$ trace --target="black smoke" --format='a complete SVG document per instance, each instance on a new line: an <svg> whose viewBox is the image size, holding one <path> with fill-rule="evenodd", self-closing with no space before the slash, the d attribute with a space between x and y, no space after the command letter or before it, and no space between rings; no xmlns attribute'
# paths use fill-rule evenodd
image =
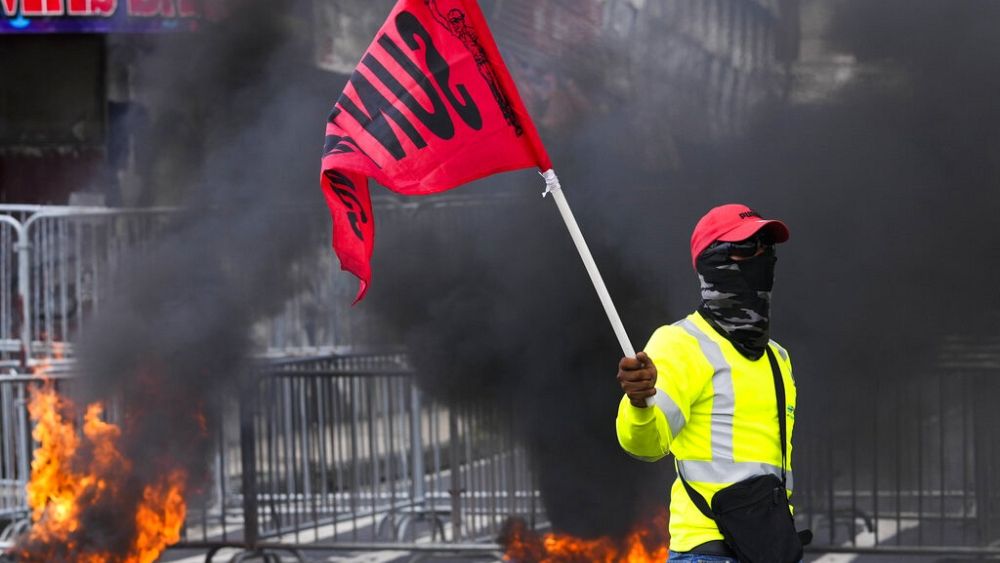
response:
<svg viewBox="0 0 1000 563"><path fill-rule="evenodd" d="M899 383L933 359L944 335L993 330L989 312L998 310L1000 271L992 262L1000 244L994 225L1000 206L997 187L1000 134L1000 36L993 30L1000 8L987 1L909 0L874 2L859 0L831 4L835 15L827 37L836 53L855 58L855 78L819 101L797 100L794 75L788 93L756 106L743 134L727 140L678 139L680 166L651 166L639 157L650 147L632 117L653 107L652 115L669 115L671 85L630 98L615 97L596 105L611 106L543 135L638 350L657 325L672 322L697 306L697 285L687 250L691 227L713 205L741 201L788 223L793 237L780 249L771 335L790 349L799 382L801 416L797 442L818 445L843 426L856 384L873 379ZM667 497L667 468L630 460L617 447L612 426L619 395L614 376L620 352L551 201L529 201L473 216L444 235L438 222L400 224L383 217L372 292L367 304L410 331L409 342L429 391L452 400L502 403L533 455L546 507L556 528L585 536L621 532L650 505ZM542 188L538 178L526 173L467 188L535 193ZM612 63L627 64L624 53L611 46ZM587 91L592 98L609 98L606 92Z"/></svg>
<svg viewBox="0 0 1000 563"><path fill-rule="evenodd" d="M760 192L762 209L789 219L793 231L776 298L778 330L787 327L789 345L800 352L799 369L813 375L813 390L834 393L870 377L901 381L935 358L941 338L950 334L975 335L993 331L992 319L1000 302L997 287L1000 271L990 260L1000 248L1000 238L992 225L1000 206L996 188L1000 166L1000 111L994 101L1000 90L1000 40L991 28L1000 11L992 2L920 0L875 2L851 1L839 3L828 36L835 48L857 59L857 77L826 104L785 104L761 113L745 142L723 148L719 153L727 164L710 176L724 197L737 197L739 185L752 185Z"/></svg>
<svg viewBox="0 0 1000 563"><path fill-rule="evenodd" d="M134 52L133 79L136 98L146 104L150 125L134 138L145 183L140 203L179 206L162 233L132 255L112 283L116 291L89 328L79 354L86 387L80 401L104 400L122 414L122 452L134 465L129 477L120 476L120 494L101 497L81 515L83 524L73 538L80 552L64 554L59 546L26 546L40 557L74 559L91 552L125 553L134 535L133 516L144 486L177 466L187 470L189 497L203 490L208 478L209 447L218 428L222 397L235 396L239 378L246 375L253 350L251 327L274 313L303 283L296 266L330 230L318 188L322 127L332 97L343 85L343 78L314 69L309 31L311 3L284 3L279 11L271 1L229 2L226 18L205 23L200 32L117 38Z"/></svg>
<svg viewBox="0 0 1000 563"><path fill-rule="evenodd" d="M665 467L635 464L617 448L613 425L618 393L614 375L620 351L584 269L552 203L538 197L544 185L535 173L516 175L516 187L534 195L527 201L493 203L486 209L453 209L448 212L467 215L464 221L446 227L432 217L423 219L381 215L379 254L369 303L362 305L378 309L390 323L407 328L407 345L419 370L422 387L434 397L452 404L500 408L514 433L530 451L549 517L558 528L587 536L625 533L632 525L634 508L665 503L667 488L649 489L644 484L657 482ZM629 296L637 295L636 283L609 252L601 254L604 273L631 328L651 329L656 319ZM663 300L651 295L644 307L662 307ZM488 182L467 190L503 189ZM634 333L635 343L645 337Z"/></svg>

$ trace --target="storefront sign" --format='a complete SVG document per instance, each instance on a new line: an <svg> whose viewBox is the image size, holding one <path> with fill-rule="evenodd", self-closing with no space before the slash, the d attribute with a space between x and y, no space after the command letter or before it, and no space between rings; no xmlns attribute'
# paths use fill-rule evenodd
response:
<svg viewBox="0 0 1000 563"><path fill-rule="evenodd" d="M222 14L221 0L0 0L0 33L93 33L187 31L194 30L205 19L216 19Z"/></svg>

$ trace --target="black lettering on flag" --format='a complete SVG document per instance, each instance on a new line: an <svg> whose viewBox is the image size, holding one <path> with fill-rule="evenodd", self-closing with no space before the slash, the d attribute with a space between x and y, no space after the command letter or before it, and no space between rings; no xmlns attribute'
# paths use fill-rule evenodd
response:
<svg viewBox="0 0 1000 563"><path fill-rule="evenodd" d="M358 153L372 159L358 144L352 137L348 136L327 135L325 139L323 155L326 156L332 154L341 154ZM339 107L334 107L327 120L332 123L336 123L336 120L342 112ZM381 169L382 167L372 160L372 164Z"/></svg>
<svg viewBox="0 0 1000 563"><path fill-rule="evenodd" d="M327 135L325 138L324 149L323 154L327 155L335 153L340 154L347 152L353 152L348 146L346 150L341 148L342 146L340 143L343 137L337 136L333 136Z"/></svg>
<svg viewBox="0 0 1000 563"><path fill-rule="evenodd" d="M364 237L359 225L359 219L361 224L367 224L369 221L363 205L356 194L356 186L347 176L335 170L330 169L323 172L327 179L331 184L331 188L340 201L348 208L347 216L353 231L359 240L364 241Z"/></svg>
<svg viewBox="0 0 1000 563"><path fill-rule="evenodd" d="M335 154L344 154L358 152L364 154L360 149L352 138L348 136L327 135L325 138L324 151L324 155Z"/></svg>
<svg viewBox="0 0 1000 563"><path fill-rule="evenodd" d="M405 43L415 52L421 47L417 40L418 36L422 41L426 52L425 57L427 65L441 90L451 105L466 124L473 129L479 131L482 127L482 117L477 106L464 85L457 85L456 89L465 102L461 104L450 87L450 68L447 62L434 45L429 32L421 23L417 17L408 11L402 11L397 16L395 21L397 29Z"/></svg>
<svg viewBox="0 0 1000 563"><path fill-rule="evenodd" d="M338 103L346 111L397 160L403 159L407 155L398 138L389 124L387 117L395 122L418 148L423 148L427 146L426 142L410 121L363 76L356 70L349 79L366 111L362 111L347 95L342 95Z"/></svg>
<svg viewBox="0 0 1000 563"><path fill-rule="evenodd" d="M433 112L428 112L402 84L376 59L370 53L366 54L362 62L402 101L425 126L441 139L451 139L455 134L454 126L447 109L428 77L408 58L391 38L384 34L378 40L379 45L404 69L429 98L433 107Z"/></svg>

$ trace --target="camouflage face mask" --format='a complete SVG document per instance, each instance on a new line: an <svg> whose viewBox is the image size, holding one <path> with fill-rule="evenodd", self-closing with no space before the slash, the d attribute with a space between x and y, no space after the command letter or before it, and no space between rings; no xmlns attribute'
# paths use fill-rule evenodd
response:
<svg viewBox="0 0 1000 563"><path fill-rule="evenodd" d="M742 355L755 360L763 356L769 337L769 312L774 269L776 261L773 246L768 246L763 255L739 261L730 258L730 245L726 243L715 243L698 257L696 264L701 284L702 300L699 311L712 326L732 343Z"/></svg>

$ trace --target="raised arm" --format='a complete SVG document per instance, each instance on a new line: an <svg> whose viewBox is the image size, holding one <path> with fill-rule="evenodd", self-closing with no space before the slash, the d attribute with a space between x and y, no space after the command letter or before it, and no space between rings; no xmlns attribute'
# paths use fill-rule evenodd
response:
<svg viewBox="0 0 1000 563"><path fill-rule="evenodd" d="M619 382L624 393L619 405L616 427L619 442L623 449L635 457L648 461L660 459L669 453L671 444L682 430L690 416L691 408L711 374L710 366L699 364L695 357L700 358L700 351L694 355L688 352L690 346L698 346L680 328L671 325L657 329L644 349L635 359L623 358L619 365ZM644 400L652 395L654 405L647 407Z"/></svg>

